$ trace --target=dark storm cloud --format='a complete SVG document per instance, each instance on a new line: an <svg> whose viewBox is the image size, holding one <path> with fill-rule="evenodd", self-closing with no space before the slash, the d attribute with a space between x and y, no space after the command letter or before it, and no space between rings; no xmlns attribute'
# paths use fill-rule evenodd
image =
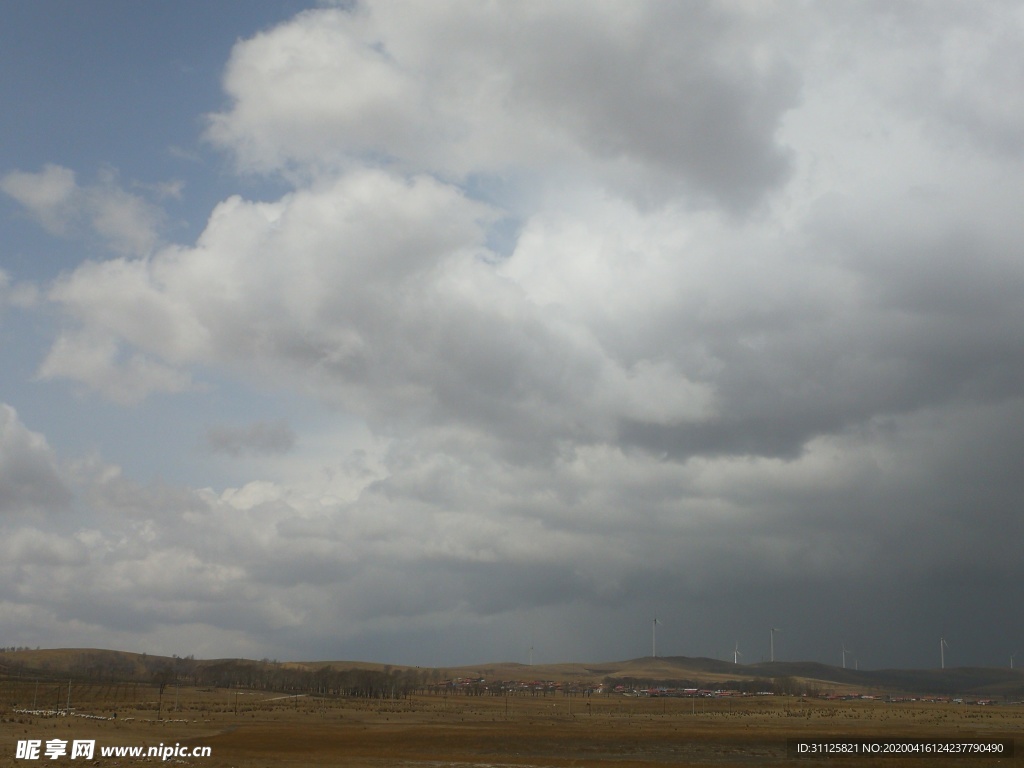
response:
<svg viewBox="0 0 1024 768"><path fill-rule="evenodd" d="M636 446L656 454L681 460L694 456L745 455L792 458L798 455L805 441L817 431L809 424L802 425L784 417L772 418L757 417L746 420L720 420L713 423L676 425L625 420L620 423L619 436L624 444Z"/></svg>

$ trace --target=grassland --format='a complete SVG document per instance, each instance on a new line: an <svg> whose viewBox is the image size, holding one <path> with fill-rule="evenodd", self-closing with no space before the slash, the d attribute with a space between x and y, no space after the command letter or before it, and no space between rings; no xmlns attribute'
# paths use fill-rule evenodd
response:
<svg viewBox="0 0 1024 768"><path fill-rule="evenodd" d="M652 768L671 765L758 766L837 764L843 766L983 765L1024 764L1024 759L835 758L827 761L787 757L786 738L845 738L1014 739L1024 730L1024 707L1015 705L980 706L946 703L817 700L794 697L763 697L686 699L614 696L519 695L515 696L413 695L399 700L301 696L239 688L165 687L162 697L154 684L71 682L70 699L75 716L30 714L25 711L66 707L69 681L37 681L21 677L0 682L0 766L75 765L85 760L15 760L18 739L95 739L97 746L209 745L212 755L207 758L171 758L167 763L215 768L260 768L276 766L328 766L420 768L503 768L535 766L597 766L601 768ZM152 766L158 759L100 758L98 750L90 766Z"/></svg>

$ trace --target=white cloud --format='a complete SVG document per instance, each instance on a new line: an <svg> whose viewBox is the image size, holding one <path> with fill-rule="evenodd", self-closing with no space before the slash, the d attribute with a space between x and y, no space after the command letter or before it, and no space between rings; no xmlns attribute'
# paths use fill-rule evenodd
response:
<svg viewBox="0 0 1024 768"><path fill-rule="evenodd" d="M0 403L0 516L45 514L65 509L70 499L69 489L61 479L54 454L43 436L28 429L21 422L15 410L8 405Z"/></svg>
<svg viewBox="0 0 1024 768"><path fill-rule="evenodd" d="M140 353L124 350L115 339L87 333L64 334L58 338L40 367L38 374L41 379L67 378L80 382L115 402L127 405L137 404L150 394L158 392L170 393L187 391L193 387L190 375Z"/></svg>
<svg viewBox="0 0 1024 768"><path fill-rule="evenodd" d="M158 232L161 216L157 209L142 199L121 189L112 174L104 174L100 184L87 190L87 214L94 230L116 250L122 253L137 255L149 253L158 242Z"/></svg>
<svg viewBox="0 0 1024 768"><path fill-rule="evenodd" d="M0 268L0 311L9 307L25 309L30 309L36 306L39 299L39 290L35 284L23 282L12 283L10 276L4 270Z"/></svg>
<svg viewBox="0 0 1024 768"><path fill-rule="evenodd" d="M48 163L40 173L12 171L0 178L0 189L16 200L51 233L70 236L84 229L99 236L109 247L122 254L137 256L149 253L159 242L158 232L162 219L160 211L143 199L127 192L119 186L116 174L109 170L102 171L98 183L87 186L78 185L73 170Z"/></svg>
<svg viewBox="0 0 1024 768"><path fill-rule="evenodd" d="M817 57L825 66L840 59L846 68L843 78L844 84L858 83L891 114L917 121L933 141L946 142L951 150L964 142L986 154L991 153L1003 161L1019 152L1024 133L1024 102L1013 83L1018 81L1024 65L1018 50L1024 35L1024 15L1014 3L991 2L970 10L957 3L940 3L936 6L910 4L879 9L879 13L861 14L855 9L834 5L821 7L825 28L845 28L849 34L819 38Z"/></svg>
<svg viewBox="0 0 1024 768"><path fill-rule="evenodd" d="M77 189L74 172L69 169L47 163L42 172L36 173L16 171L8 173L0 179L0 190L17 200L51 232L63 233L66 227L66 220L70 215L71 200Z"/></svg>
<svg viewBox="0 0 1024 768"><path fill-rule="evenodd" d="M568 171L598 178L619 178L638 194L645 188L686 189L739 206L748 205L786 176L787 155L773 140L777 119L796 102L797 80L784 58L755 39L765 28L764 18L735 8L678 7L655 4L514 4L495 13L475 3L451 2L427 9L415 3L307 11L288 23L236 45L224 80L232 108L211 117L209 139L235 153L242 168L267 172L288 169L304 176L369 160L448 175L519 173L524 168Z"/></svg>

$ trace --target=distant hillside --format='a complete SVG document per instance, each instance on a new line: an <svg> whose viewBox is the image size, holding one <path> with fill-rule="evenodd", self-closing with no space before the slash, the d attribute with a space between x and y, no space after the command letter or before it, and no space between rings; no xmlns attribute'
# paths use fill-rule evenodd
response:
<svg viewBox="0 0 1024 768"><path fill-rule="evenodd" d="M451 674L506 679L543 679L564 680L586 678L597 680L610 678L658 683L683 682L712 687L739 681L763 681L767 689L773 681L791 677L802 688L838 692L921 694L947 696L968 695L986 697L1024 698L1024 671L1001 668L948 668L944 670L854 670L813 662L767 662L745 665L707 658L675 657L642 657L618 662L540 665L532 666L517 664L489 664L451 669Z"/></svg>
<svg viewBox="0 0 1024 768"><path fill-rule="evenodd" d="M44 649L0 652L0 677L64 678L69 676L84 680L150 682L160 679L175 679L187 684L220 686L231 685L286 689L313 685L315 681L355 675L361 672L418 681L421 686L459 677L493 680L600 682L608 679L655 685L692 685L702 687L722 687L742 683L770 689L785 680L787 690L991 697L1024 698L1024 671L1001 668L950 668L943 670L853 670L812 662L770 662L746 665L705 658L675 657L645 657L617 662L529 665L507 662L443 668L425 668L352 661L281 662L268 660L228 659L197 660L191 657L169 657L101 649Z"/></svg>
<svg viewBox="0 0 1024 768"><path fill-rule="evenodd" d="M146 676L154 665L165 664L169 661L163 657L154 657L130 652L98 649L39 649L0 652L0 671L10 675L29 674L44 677L73 674L79 677L107 677L111 679L136 679Z"/></svg>

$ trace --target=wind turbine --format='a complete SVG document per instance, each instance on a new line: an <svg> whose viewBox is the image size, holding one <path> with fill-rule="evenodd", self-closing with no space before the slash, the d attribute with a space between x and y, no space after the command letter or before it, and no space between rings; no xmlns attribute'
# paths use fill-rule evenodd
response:
<svg viewBox="0 0 1024 768"><path fill-rule="evenodd" d="M845 643L843 643L841 647L842 647L842 668L846 670L846 656L849 651L845 647Z"/></svg>
<svg viewBox="0 0 1024 768"><path fill-rule="evenodd" d="M652 622L652 657L657 658L656 653L656 627L660 622L659 618L654 618Z"/></svg>
<svg viewBox="0 0 1024 768"><path fill-rule="evenodd" d="M1016 654L1016 652L1011 654L1010 655L1010 670L1014 669L1014 658Z"/></svg>
<svg viewBox="0 0 1024 768"><path fill-rule="evenodd" d="M944 656L944 651L949 647L947 642L944 639L944 637L940 637L940 659L941 669L945 669Z"/></svg>
<svg viewBox="0 0 1024 768"><path fill-rule="evenodd" d="M773 663L775 659L774 654L774 634L782 630L775 628L770 628L770 659Z"/></svg>
<svg viewBox="0 0 1024 768"><path fill-rule="evenodd" d="M743 655L739 652L738 647L738 641L735 642L734 649L734 664L738 664L738 658Z"/></svg>

